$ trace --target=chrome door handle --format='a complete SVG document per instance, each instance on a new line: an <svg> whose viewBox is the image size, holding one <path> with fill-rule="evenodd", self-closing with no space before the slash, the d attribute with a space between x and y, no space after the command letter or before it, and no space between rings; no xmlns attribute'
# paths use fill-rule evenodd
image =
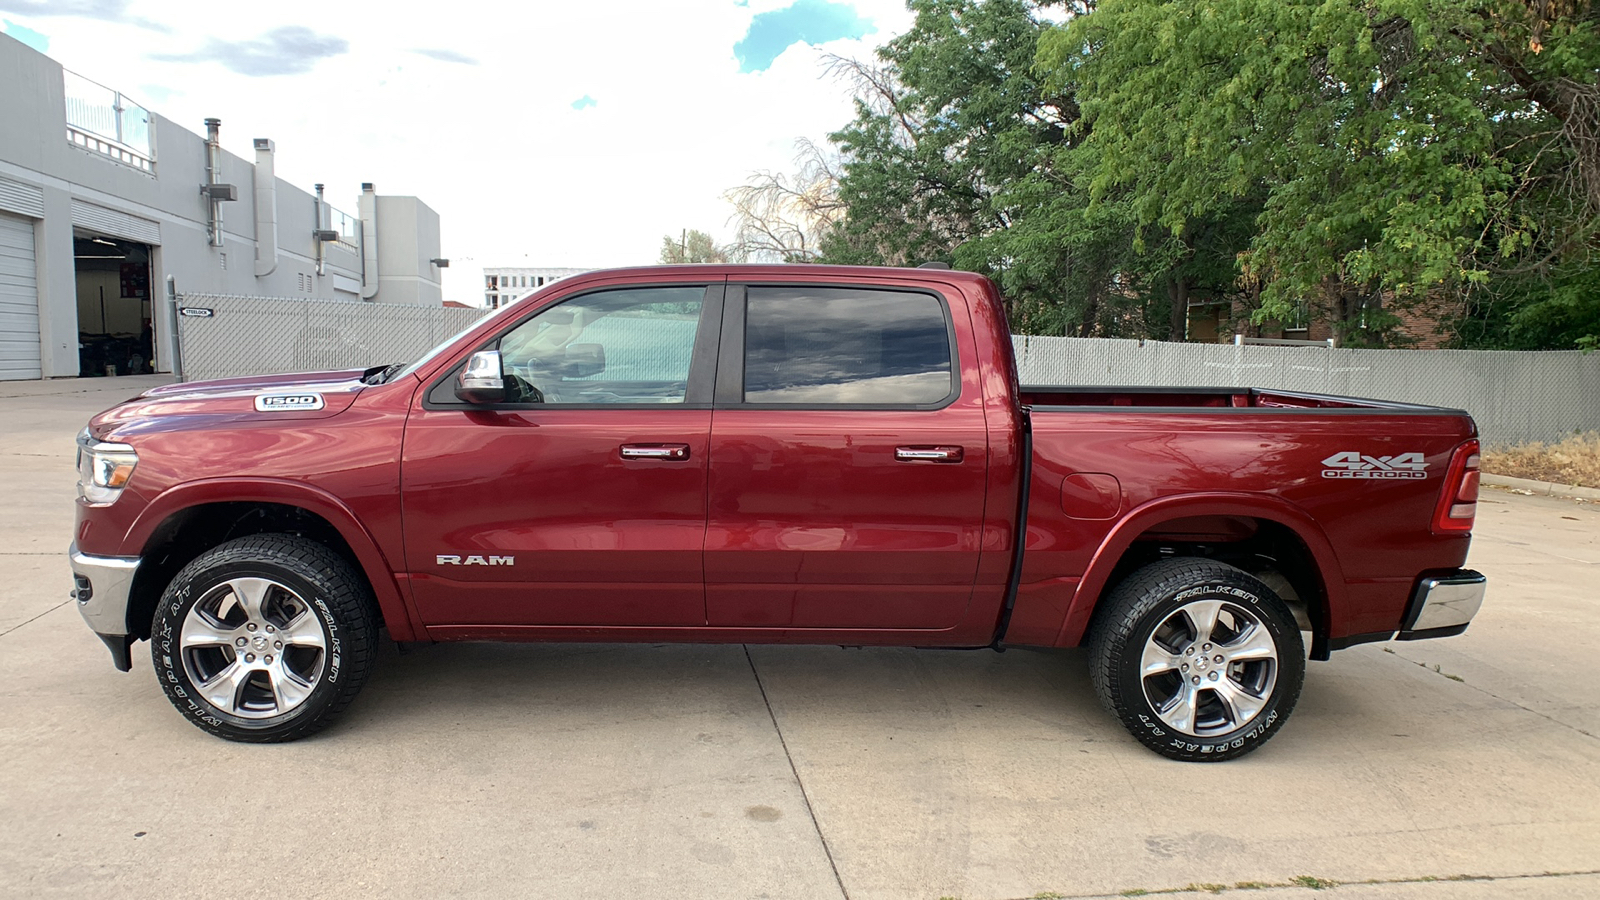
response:
<svg viewBox="0 0 1600 900"><path fill-rule="evenodd" d="M895 460L902 461L961 462L964 455L964 448L957 446L903 446L897 448L895 452Z"/></svg>
<svg viewBox="0 0 1600 900"><path fill-rule="evenodd" d="M626 444L619 447L620 458L627 459L657 460L668 461L681 461L690 459L690 447L686 444Z"/></svg>

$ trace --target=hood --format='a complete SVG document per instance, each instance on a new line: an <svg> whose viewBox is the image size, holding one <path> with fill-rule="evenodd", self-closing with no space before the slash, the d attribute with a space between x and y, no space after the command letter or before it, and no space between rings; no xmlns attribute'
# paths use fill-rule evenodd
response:
<svg viewBox="0 0 1600 900"><path fill-rule="evenodd" d="M94 417L90 424L91 434L105 440L113 431L126 435L181 417L204 417L209 423L319 419L332 417L348 409L365 385L361 380L364 369L260 376L180 383L156 387Z"/></svg>

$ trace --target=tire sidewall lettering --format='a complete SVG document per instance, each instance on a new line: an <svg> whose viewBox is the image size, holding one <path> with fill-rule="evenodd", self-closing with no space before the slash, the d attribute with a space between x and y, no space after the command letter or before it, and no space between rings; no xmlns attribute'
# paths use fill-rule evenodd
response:
<svg viewBox="0 0 1600 900"><path fill-rule="evenodd" d="M1226 584L1205 584L1184 589L1155 604L1141 620L1134 633L1138 645L1142 646L1158 626L1178 608L1191 601L1202 599L1217 599L1226 602L1241 602L1259 608L1263 602L1258 595L1245 589ZM1277 690L1267 708L1248 724L1244 733L1232 732L1212 738L1176 733L1167 745L1188 754L1212 755L1238 749L1267 736L1279 716L1276 708L1278 701ZM1126 657L1130 685L1139 685L1134 692L1147 713L1142 712L1137 716L1147 728L1160 720L1146 698L1137 672L1138 658L1130 651Z"/></svg>
<svg viewBox="0 0 1600 900"><path fill-rule="evenodd" d="M1129 575L1106 599L1108 607L1090 643L1101 672L1095 683L1102 699L1145 746L1173 759L1220 761L1244 755L1274 735L1297 700L1304 671L1304 658L1299 631L1287 606L1265 586L1235 566L1203 558L1182 557L1157 561ZM1149 639L1178 608L1208 598L1245 610L1269 631L1277 648L1278 680L1263 709L1240 729L1204 736L1180 732L1167 726L1154 707L1142 673L1142 656Z"/></svg>
<svg viewBox="0 0 1600 900"><path fill-rule="evenodd" d="M152 625L152 656L159 682L173 704L188 720L222 737L254 741L279 740L287 729L295 736L317 730L332 704L340 708L349 701L343 670L345 625L335 601L348 611L353 600L359 604L361 584L353 580L354 571L343 577L337 568L321 566L309 569L295 564L306 556L285 550L284 543L293 537L269 535L232 540L196 557L175 576L158 604ZM288 587L310 607L327 644L322 672L304 700L288 712L261 719L240 718L212 706L189 680L181 652L177 650L180 626L195 604L229 580L245 577L264 578ZM356 618L356 635L361 645L370 647L372 624ZM350 690L358 689L366 670L363 666ZM341 591L337 601L330 600L330 591Z"/></svg>

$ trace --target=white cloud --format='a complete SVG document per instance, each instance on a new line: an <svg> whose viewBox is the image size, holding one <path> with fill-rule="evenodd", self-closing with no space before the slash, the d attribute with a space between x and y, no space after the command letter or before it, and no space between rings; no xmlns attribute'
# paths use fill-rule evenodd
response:
<svg viewBox="0 0 1600 900"><path fill-rule="evenodd" d="M654 263L662 236L688 226L727 237L729 208L720 195L758 169L791 169L796 137L821 138L852 115L846 86L826 76L818 49L794 44L765 71L740 75L733 51L754 14L782 7L784 0L658 2L629 0L605 5L381 2L331 3L294 0L245 7L188 0L133 0L115 19L12 14L12 18L49 36L51 56L68 68L122 91L196 133L207 115L221 117L224 147L247 158L255 136L277 141L277 174L304 188L323 181L332 204L353 213L360 182L373 181L382 194L416 194L440 213L443 225L446 299L480 303L482 265L610 266ZM347 51L312 59L301 73L250 76L203 57L232 43L254 48L289 27L349 45ZM897 0L857 0L854 5L877 29L860 41L836 41L823 49L861 58L909 25L909 16ZM573 109L580 97L594 98L593 107Z"/></svg>

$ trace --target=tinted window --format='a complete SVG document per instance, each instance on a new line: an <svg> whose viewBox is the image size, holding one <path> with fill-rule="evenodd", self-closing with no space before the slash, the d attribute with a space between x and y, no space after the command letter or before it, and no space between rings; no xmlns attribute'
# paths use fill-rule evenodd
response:
<svg viewBox="0 0 1600 900"><path fill-rule="evenodd" d="M930 294L831 288L751 288L748 293L745 345L744 399L746 403L896 405L932 404L945 400L952 392L953 378L951 346L943 304Z"/></svg>
<svg viewBox="0 0 1600 900"><path fill-rule="evenodd" d="M499 347L505 373L535 388L544 403L586 404L601 403L683 403L705 290L704 286L616 290L583 295L543 311L504 336Z"/></svg>

